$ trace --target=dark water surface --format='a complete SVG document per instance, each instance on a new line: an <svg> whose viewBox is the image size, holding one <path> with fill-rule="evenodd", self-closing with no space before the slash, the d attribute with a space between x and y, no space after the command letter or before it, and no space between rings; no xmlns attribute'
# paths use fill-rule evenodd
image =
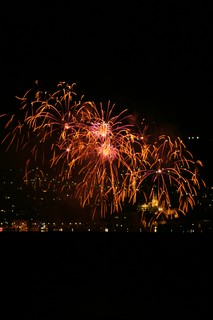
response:
<svg viewBox="0 0 213 320"><path fill-rule="evenodd" d="M55 233L4 233L0 234L2 282L2 290L6 292L4 297L8 312L12 304L17 304L18 311L23 319L51 319L56 316L61 319L108 319L136 319L140 318L156 316L171 319L187 316L191 318L210 319L212 295L212 273L213 269L212 254L213 234L174 234L110 233L71 233L57 232Z"/></svg>

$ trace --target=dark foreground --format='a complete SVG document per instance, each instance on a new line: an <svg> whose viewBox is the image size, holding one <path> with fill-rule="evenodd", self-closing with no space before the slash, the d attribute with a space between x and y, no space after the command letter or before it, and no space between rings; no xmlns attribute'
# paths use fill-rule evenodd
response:
<svg viewBox="0 0 213 320"><path fill-rule="evenodd" d="M212 319L212 287L213 263L212 259L213 247L213 234L169 234L119 233L62 233L0 233L1 261L1 272L2 310L6 311L8 320L13 318L11 313L15 312L16 317L23 319L136 319L179 319L187 317L191 319Z"/></svg>

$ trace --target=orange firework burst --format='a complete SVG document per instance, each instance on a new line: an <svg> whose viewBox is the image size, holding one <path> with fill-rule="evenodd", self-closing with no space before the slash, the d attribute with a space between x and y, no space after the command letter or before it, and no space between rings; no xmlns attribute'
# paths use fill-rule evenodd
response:
<svg viewBox="0 0 213 320"><path fill-rule="evenodd" d="M153 207L155 209L151 218L152 223L162 216L166 217L167 219L174 216L177 217L181 213L185 215L188 212L189 208L193 208L195 204L195 199L201 183L205 187L205 182L200 177L198 173L198 168L202 166L202 161L194 161L193 156L186 148L182 140L178 137L173 140L169 136L161 135L155 143L149 146L148 162L147 160L145 165L137 170L135 179L137 187L134 192L140 191L139 194L144 194L144 204L141 208L147 208L150 203L153 210ZM139 153L138 155L139 159L141 158ZM144 216L142 215L142 221Z"/></svg>
<svg viewBox="0 0 213 320"><path fill-rule="evenodd" d="M114 113L115 105L108 102L105 109L102 103L98 106L93 102L89 101L83 102L83 96L76 102L75 84L70 85L60 81L54 93L38 90L38 82L34 88L27 91L22 98L18 98L21 102L20 112L21 116L11 115L5 126L5 130L10 130L1 143L8 141L7 149L16 143L16 149L20 147L24 150L29 150L30 155L26 162L25 180L29 179L29 174L36 171L31 166L35 166L39 182L44 175L42 170L59 168L58 178L71 184L71 178L75 180L75 195L79 200L82 207L89 206L93 209L93 218L98 210L102 218L108 213L121 211L126 200L133 205L137 202L144 200L144 208L150 207L154 208L152 218L153 222L161 216L168 218L182 213L186 214L195 204L195 198L201 182L205 186L204 180L200 179L198 168L202 165L201 161L194 161L192 155L186 148L183 142L179 137L173 140L168 136L160 135L155 143L149 143L150 134L146 136L147 126L139 129L133 121L132 115L127 115L127 108L116 114ZM2 114L1 118L7 116Z"/></svg>
<svg viewBox="0 0 213 320"><path fill-rule="evenodd" d="M92 201L94 208L93 217L98 207L100 209L100 213L103 218L108 210L112 213L122 208L122 204L126 195L127 184L127 180L125 179L126 173L132 171L135 165L136 158L134 152L134 145L137 141L136 136L133 131L132 126L128 120L130 116L124 114L128 110L124 110L117 115L112 115L114 105L111 106L109 101L105 112L101 103L99 108L92 102L87 102L81 105L79 110L84 116L86 126L83 127L84 134L80 136L83 137L84 148L81 148L80 152L81 167L78 173L82 178L78 184L76 190L77 197L80 199L82 206L84 206Z"/></svg>

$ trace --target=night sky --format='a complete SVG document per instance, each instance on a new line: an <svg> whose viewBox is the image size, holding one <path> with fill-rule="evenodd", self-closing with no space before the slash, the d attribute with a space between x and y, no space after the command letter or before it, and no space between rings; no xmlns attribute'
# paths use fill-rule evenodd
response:
<svg viewBox="0 0 213 320"><path fill-rule="evenodd" d="M173 125L181 130L187 129L191 133L197 134L204 130L208 133L208 129L211 122L209 114L212 103L212 60L210 47L212 31L211 11L207 4L191 5L184 3L163 4L157 2L146 2L135 5L123 4L119 7L107 5L90 3L85 5L74 3L70 8L66 7L66 2L54 3L48 6L38 1L30 7L15 4L12 8L7 4L6 9L1 11L1 57L2 67L1 76L3 109L13 109L13 96L22 95L36 80L52 89L60 81L75 82L79 95L84 94L86 99L98 102L110 100L120 108L128 108L130 113L138 113L149 120L162 123L165 127Z"/></svg>
<svg viewBox="0 0 213 320"><path fill-rule="evenodd" d="M117 111L128 108L128 113L135 115L137 120L145 118L148 125L154 123L161 132L180 136L184 138L188 135L199 136L203 137L202 149L199 158L207 164L211 162L204 157L210 154L209 150L212 144L211 118L212 96L212 57L211 43L212 31L211 10L207 4L191 5L184 3L163 4L157 2L146 2L133 5L125 4L118 6L88 3L83 5L77 2L68 8L66 2L54 3L49 6L40 0L28 7L19 3L12 6L8 3L0 14L1 33L0 52L2 65L1 72L1 106L2 112L15 112L20 106L15 96L21 96L38 80L42 87L54 92L59 81L75 83L78 96L84 95L85 100L94 100L98 105L101 101L106 104L109 100L116 105Z"/></svg>

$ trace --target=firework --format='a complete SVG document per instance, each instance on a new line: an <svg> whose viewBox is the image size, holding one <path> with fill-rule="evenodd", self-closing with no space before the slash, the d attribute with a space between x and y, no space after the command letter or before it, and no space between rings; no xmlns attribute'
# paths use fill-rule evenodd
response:
<svg viewBox="0 0 213 320"><path fill-rule="evenodd" d="M134 145L137 141L136 136L133 131L133 125L128 121L130 116L126 114L127 109L116 115L112 115L113 110L115 105L110 105L109 101L105 112L102 103L97 107L94 102L87 102L82 105L79 111L84 115L85 125L83 129L84 134L82 134L84 147L81 146L80 154L81 166L79 174L82 178L76 189L76 193L81 202L82 206L84 206L92 201L94 208L94 215L98 207L100 207L101 216L104 217L107 211L114 212L122 209L122 204L126 195L127 183L125 177L127 172L133 170L135 164Z"/></svg>
<svg viewBox="0 0 213 320"><path fill-rule="evenodd" d="M134 189L144 196L144 204L143 209L149 207L149 211L153 211L151 222L154 222L161 217L164 216L166 219L179 216L179 214L186 214L190 208L192 209L195 204L195 200L198 191L202 185L205 186L205 182L200 177L198 168L202 166L202 161L194 161L193 156L186 148L182 140L178 137L173 140L169 136L161 135L155 143L149 146L149 150L148 159L143 167L138 169L135 173L136 175L135 179L137 187ZM137 158L141 158L140 153ZM142 219L143 221L144 214L142 214Z"/></svg>
<svg viewBox="0 0 213 320"><path fill-rule="evenodd" d="M21 104L18 115L2 115L1 118L9 117L4 129L8 131L1 143L7 143L7 150L14 145L29 154L26 164L24 179L28 182L30 174L36 172L37 177L36 181L40 182L45 175L44 170L52 170L57 168L59 172L57 176L67 187L75 179L75 196L79 201L82 207L89 206L93 209L93 218L98 210L102 218L108 213L122 211L126 199L131 205L143 201L142 220L144 222L144 211L152 212L150 221L154 222L160 217L164 216L166 218L177 216L181 213L186 214L195 204L195 198L200 187L200 183L205 184L199 175L199 168L203 164L199 161L194 161L192 154L187 150L182 140L178 137L172 140L169 136L163 135L159 136L154 143L150 142L150 135L146 134L147 126L141 127L133 121L133 116L128 114L126 108L116 115L115 110L115 104L108 102L105 107L101 102L98 106L92 101L83 101L84 95L76 100L75 84L70 85L64 82L59 82L55 93L38 90L38 82L32 89L28 90L22 98L18 98Z"/></svg>

